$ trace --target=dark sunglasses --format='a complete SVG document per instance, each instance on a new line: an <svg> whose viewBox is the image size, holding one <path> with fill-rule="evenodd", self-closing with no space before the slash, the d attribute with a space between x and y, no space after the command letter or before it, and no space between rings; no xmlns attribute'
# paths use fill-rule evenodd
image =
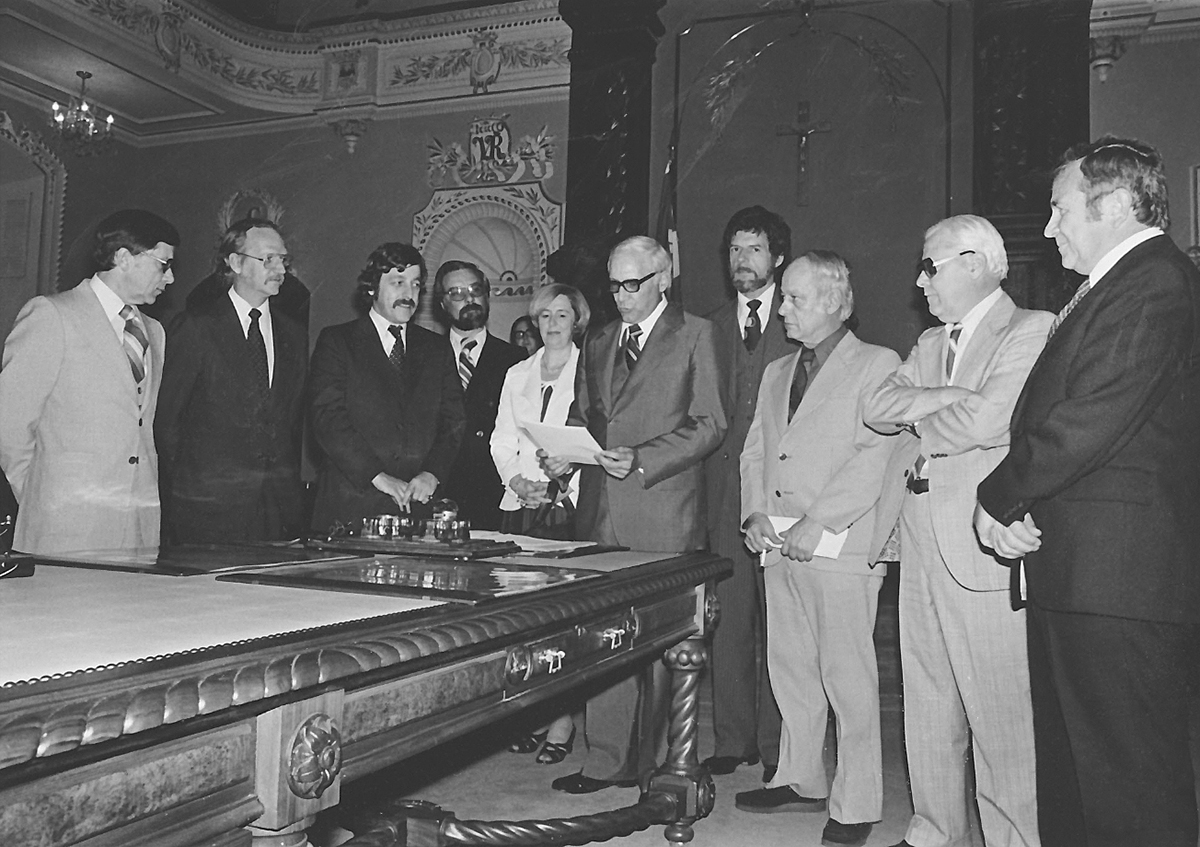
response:
<svg viewBox="0 0 1200 847"><path fill-rule="evenodd" d="M962 256L977 253L973 250L964 250L956 255L944 258L936 261L927 257L922 258L917 265L917 275L919 276L923 273L928 277L932 278L936 275L939 267L948 263Z"/></svg>
<svg viewBox="0 0 1200 847"><path fill-rule="evenodd" d="M161 267L161 271L164 275L168 272L172 271L173 267L173 258L171 259L164 260L150 252L144 252L139 255L145 255L160 263Z"/></svg>
<svg viewBox="0 0 1200 847"><path fill-rule="evenodd" d="M610 278L609 285L609 289L610 293L615 294L622 288L628 292L633 293L638 292L643 284L661 272L662 271L653 271L638 279L616 280Z"/></svg>

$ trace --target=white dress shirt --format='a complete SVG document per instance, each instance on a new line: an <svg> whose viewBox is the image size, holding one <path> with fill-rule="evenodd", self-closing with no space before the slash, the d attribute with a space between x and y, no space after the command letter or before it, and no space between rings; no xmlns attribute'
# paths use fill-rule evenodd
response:
<svg viewBox="0 0 1200 847"><path fill-rule="evenodd" d="M249 313L252 308L257 308L260 312L258 323L265 347L267 360L268 374L268 384L273 386L273 377L275 356L271 315L268 298L259 306L253 307L238 294L232 285L228 292L240 322L244 339L248 337L251 319Z"/></svg>

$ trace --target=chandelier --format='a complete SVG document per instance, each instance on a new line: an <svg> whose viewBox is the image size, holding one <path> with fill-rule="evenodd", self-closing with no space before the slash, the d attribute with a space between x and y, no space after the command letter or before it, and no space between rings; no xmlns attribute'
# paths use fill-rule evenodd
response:
<svg viewBox="0 0 1200 847"><path fill-rule="evenodd" d="M77 155L95 155L111 149L113 122L113 117L110 113L106 118L101 118L100 112L92 107L85 99L87 80L93 76L90 72L80 70L75 73L81 79L79 99L73 98L65 109L58 102L53 103L50 124L59 140Z"/></svg>

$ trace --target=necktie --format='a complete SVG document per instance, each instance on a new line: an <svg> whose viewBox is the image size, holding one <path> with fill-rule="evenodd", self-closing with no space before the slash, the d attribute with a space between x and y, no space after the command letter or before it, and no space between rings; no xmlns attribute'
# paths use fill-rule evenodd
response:
<svg viewBox="0 0 1200 847"><path fill-rule="evenodd" d="M1085 280L1079 287L1071 299L1058 314L1052 324L1048 335L1047 340L1052 337L1062 323L1071 312L1088 292L1090 290L1091 284L1089 280Z"/></svg>
<svg viewBox="0 0 1200 847"><path fill-rule="evenodd" d="M791 421L802 399L808 385L808 367L815 359L815 351L807 347L802 347L799 363L797 365L789 395L789 408L788 421Z"/></svg>
<svg viewBox="0 0 1200 847"><path fill-rule="evenodd" d="M544 422L548 407L553 391L553 384L547 384L543 387L541 413L539 420Z"/></svg>
<svg viewBox="0 0 1200 847"><path fill-rule="evenodd" d="M123 344L135 383L140 383L145 375L145 354L148 344L147 339L142 329L136 320L134 308L126 303L118 314L124 319Z"/></svg>
<svg viewBox="0 0 1200 847"><path fill-rule="evenodd" d="M470 382L474 372L475 366L470 357L470 351L478 344L474 339L465 343L461 349L458 361L458 370L463 389L466 390Z"/></svg>
<svg viewBox="0 0 1200 847"><path fill-rule="evenodd" d="M390 325L387 330L395 339L392 349L389 355L389 360L394 367L398 370L402 370L405 360L405 351L403 335L403 328L399 325Z"/></svg>
<svg viewBox="0 0 1200 847"><path fill-rule="evenodd" d="M247 339L253 375L258 390L264 395L269 392L269 375L266 348L259 324L259 319L262 313L256 308L252 308L249 312L250 321L247 335Z"/></svg>
<svg viewBox="0 0 1200 847"><path fill-rule="evenodd" d="M758 312L761 301L757 299L748 300L749 311L744 329L744 342L746 350L752 353L755 349L762 335L761 324Z"/></svg>
<svg viewBox="0 0 1200 847"><path fill-rule="evenodd" d="M945 369L946 383L950 383L957 354L958 345L958 341L962 331L962 325L955 325L950 329Z"/></svg>
<svg viewBox="0 0 1200 847"><path fill-rule="evenodd" d="M641 349L639 339L642 330L638 324L634 324L627 328L624 353L627 367L631 373L639 358Z"/></svg>

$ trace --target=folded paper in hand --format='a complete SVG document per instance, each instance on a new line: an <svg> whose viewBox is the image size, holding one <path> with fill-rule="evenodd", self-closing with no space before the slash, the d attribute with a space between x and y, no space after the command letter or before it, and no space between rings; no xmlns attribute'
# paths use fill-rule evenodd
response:
<svg viewBox="0 0 1200 847"><path fill-rule="evenodd" d="M533 442L550 456L569 460L574 463L596 465L595 454L603 451L586 427L576 426L553 425L534 422L524 422L520 425L526 431Z"/></svg>
<svg viewBox="0 0 1200 847"><path fill-rule="evenodd" d="M837 534L833 534L826 530L822 530L822 536L814 551L814 556L832 559L838 558L848 535L849 529ZM797 518L770 515L769 519L776 534L781 535L797 522Z"/></svg>

